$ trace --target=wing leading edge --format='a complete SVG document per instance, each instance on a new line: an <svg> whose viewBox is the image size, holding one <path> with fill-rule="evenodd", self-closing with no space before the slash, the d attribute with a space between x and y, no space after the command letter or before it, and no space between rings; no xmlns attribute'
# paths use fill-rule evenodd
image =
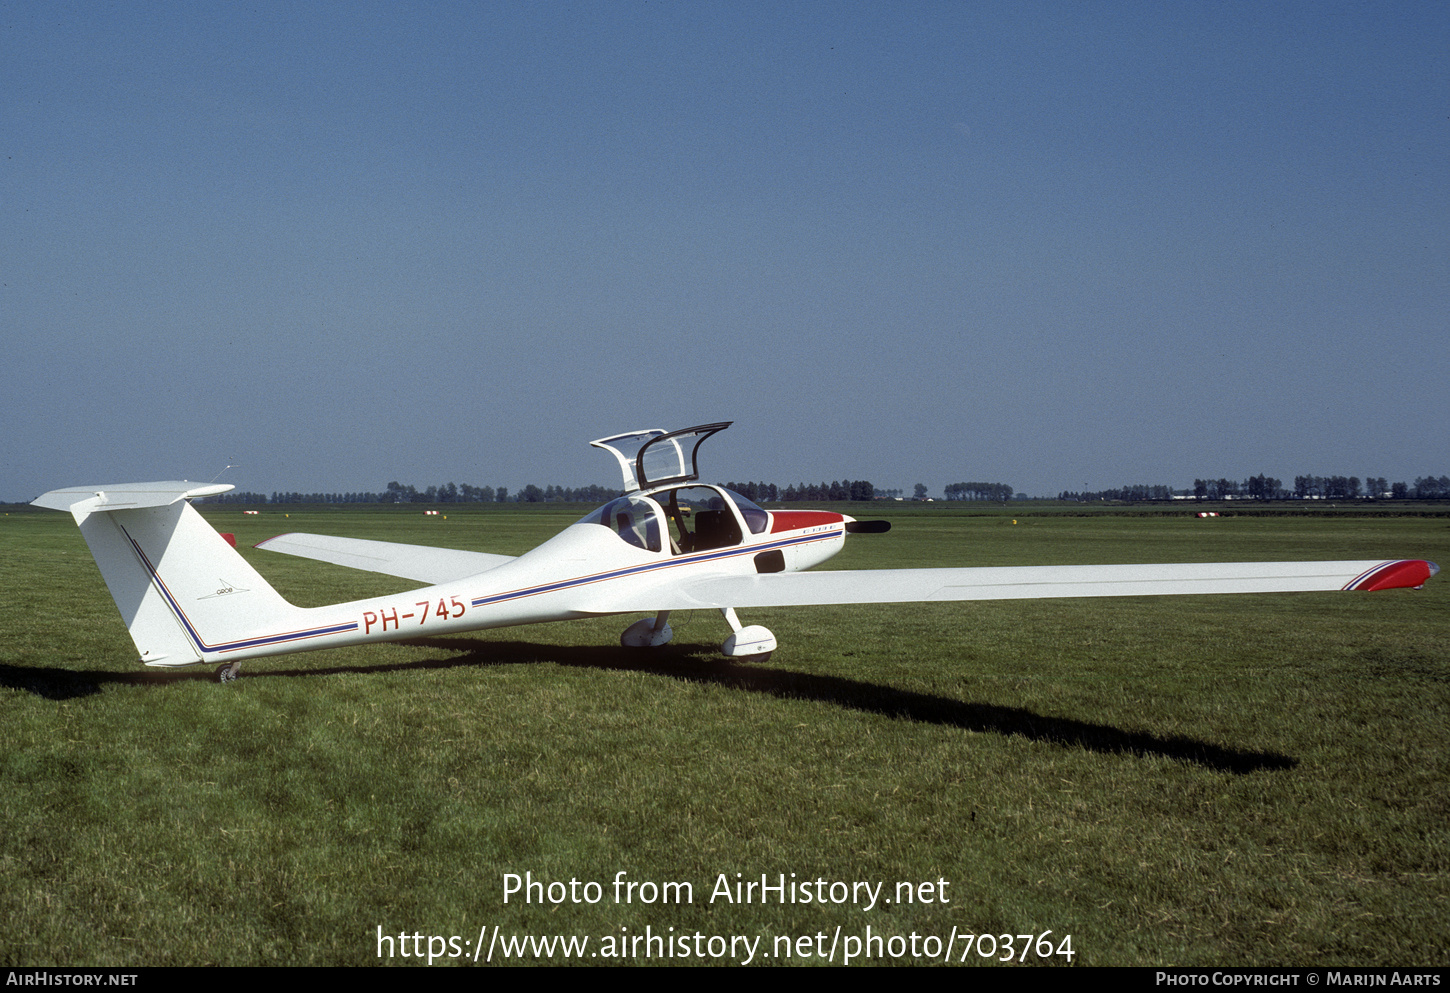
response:
<svg viewBox="0 0 1450 993"><path fill-rule="evenodd" d="M438 585L480 574L513 560L511 556L390 542L300 533L287 533L259 542L257 548Z"/></svg>
<svg viewBox="0 0 1450 993"><path fill-rule="evenodd" d="M615 595L601 590L600 602L583 610L590 613L845 604L1080 597L1355 590L1419 587L1439 570L1436 564L1420 560L1356 561L999 567L808 572L713 577Z"/></svg>

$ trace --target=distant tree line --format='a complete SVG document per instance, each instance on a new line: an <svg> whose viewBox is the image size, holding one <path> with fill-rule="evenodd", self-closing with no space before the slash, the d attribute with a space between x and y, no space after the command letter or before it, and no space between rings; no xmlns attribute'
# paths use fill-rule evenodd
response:
<svg viewBox="0 0 1450 993"><path fill-rule="evenodd" d="M266 494L234 491L212 499L218 502L256 504L327 503L444 503L520 502L525 503L569 502L604 503L622 494L620 489L596 485L574 488L529 484L513 494L505 487L481 487L449 483L420 490L414 486L393 481L383 492L325 493L277 492ZM868 480L847 480L811 485L801 483L781 490L778 485L763 482L725 483L726 487L757 503L860 500L867 501L882 496Z"/></svg>
<svg viewBox="0 0 1450 993"><path fill-rule="evenodd" d="M1250 500L1373 499L1450 499L1450 477L1418 477L1412 487L1403 482L1390 483L1386 477L1369 477L1362 481L1356 476L1295 476L1292 488L1286 488L1279 479L1260 474L1241 481L1226 479L1195 479L1192 491L1182 493L1199 501ZM1057 499L1068 501L1120 501L1129 502L1170 500L1175 493L1166 485L1139 485L1089 492L1063 491Z"/></svg>
<svg viewBox="0 0 1450 993"><path fill-rule="evenodd" d="M551 485L541 488L534 484L529 484L511 498L515 502L533 503L548 502L571 502L604 503L621 495L623 490L595 485L576 488L568 488ZM500 489L499 502L505 502L509 499L505 489Z"/></svg>
<svg viewBox="0 0 1450 993"><path fill-rule="evenodd" d="M1062 491L1056 499L1067 501L1108 501L1131 502L1168 501L1175 496L1206 500L1301 500L1314 499L1433 500L1450 499L1450 475L1417 477L1412 485L1404 482L1390 483L1386 477L1324 476L1295 476L1292 487L1285 487L1281 480L1261 474L1243 480L1195 479L1192 491L1175 491L1163 484L1139 484L1090 492ZM209 499L219 503L245 504L460 503L535 503L572 502L602 504L622 494L620 489L596 485L573 488L530 484L511 494L509 488L448 483L423 489L393 481L381 492L313 493L289 492L262 493L235 491ZM725 483L726 487L757 503L847 501L864 501L901 498L902 489L877 489L867 480L845 480L812 484L800 483L783 488L763 482ZM1005 483L961 482L947 484L943 492L947 500L1005 501L1024 498ZM927 486L915 484L915 499L926 499Z"/></svg>
<svg viewBox="0 0 1450 993"><path fill-rule="evenodd" d="M1130 486L1087 492L1065 491L1059 494L1058 499L1066 501L1114 501L1137 502L1167 500L1172 499L1172 492L1169 487L1162 485L1135 484Z"/></svg>
<svg viewBox="0 0 1450 993"><path fill-rule="evenodd" d="M357 503L382 504L415 503L431 504L529 502L578 502L603 503L620 495L620 489L596 485L574 488L551 486L544 488L531 484L512 495L508 488L449 483L420 490L413 485L394 481L382 492L319 493L275 492L268 494L235 491L212 498L215 502L249 504L285 504L308 503L342 504Z"/></svg>
<svg viewBox="0 0 1450 993"><path fill-rule="evenodd" d="M1416 479L1412 494L1414 499L1450 499L1450 476L1442 475L1438 477L1421 477ZM1404 486L1404 483L1396 483L1391 489Z"/></svg>
<svg viewBox="0 0 1450 993"><path fill-rule="evenodd" d="M774 484L767 484L763 482L749 482L745 483L727 482L724 487L737 493L756 503L776 502L780 499L778 486Z"/></svg>
<svg viewBox="0 0 1450 993"><path fill-rule="evenodd" d="M1303 499L1316 497L1326 499L1415 499L1422 500L1450 498L1450 475L1418 477L1412 486L1402 481L1391 484L1386 477L1370 477L1365 480L1362 493L1358 477L1328 476L1296 476L1294 480L1294 496Z"/></svg>
<svg viewBox="0 0 1450 993"><path fill-rule="evenodd" d="M780 495L780 499L785 502L814 501L870 501L876 497L876 488L867 480L845 480L813 485L801 483L786 488Z"/></svg>
<svg viewBox="0 0 1450 993"><path fill-rule="evenodd" d="M1265 500L1308 499L1442 499L1450 497L1450 477L1419 477L1412 487L1403 482L1390 483L1386 477L1368 477L1361 482L1360 477L1336 475L1330 476L1302 475L1294 477L1292 489L1285 488L1281 481L1261 474L1240 482L1225 479L1213 480L1195 480L1194 496L1199 499L1242 499Z"/></svg>
<svg viewBox="0 0 1450 993"><path fill-rule="evenodd" d="M1240 482L1223 478L1212 480L1195 479L1193 495L1197 499L1257 499L1262 500L1285 499L1289 496L1284 490L1279 479L1260 474Z"/></svg>
<svg viewBox="0 0 1450 993"><path fill-rule="evenodd" d="M945 487L944 495L947 500L988 500L1001 502L1011 500L1014 495L1013 488L1009 484L984 482L960 482L949 484Z"/></svg>

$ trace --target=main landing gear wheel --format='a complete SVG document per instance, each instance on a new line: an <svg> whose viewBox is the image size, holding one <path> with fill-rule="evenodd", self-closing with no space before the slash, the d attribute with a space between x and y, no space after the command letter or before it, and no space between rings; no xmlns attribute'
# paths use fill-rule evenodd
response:
<svg viewBox="0 0 1450 993"><path fill-rule="evenodd" d="M625 647L638 648L649 648L660 647L672 640L673 632L667 622L670 612L665 611L652 618L644 618L630 626L621 636L621 645Z"/></svg>
<svg viewBox="0 0 1450 993"><path fill-rule="evenodd" d="M224 664L217 669L216 674L219 682L223 684L235 681L239 675L241 664L240 660Z"/></svg>
<svg viewBox="0 0 1450 993"><path fill-rule="evenodd" d="M741 626L733 608L723 608L722 612L734 632L723 642L721 650L727 656L747 663L767 661L777 646L777 642L771 630L759 625Z"/></svg>

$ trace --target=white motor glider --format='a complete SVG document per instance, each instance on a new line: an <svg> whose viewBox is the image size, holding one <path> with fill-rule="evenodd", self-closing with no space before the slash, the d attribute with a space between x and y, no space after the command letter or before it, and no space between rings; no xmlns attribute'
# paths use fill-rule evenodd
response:
<svg viewBox="0 0 1450 993"><path fill-rule="evenodd" d="M73 513L146 665L169 667L221 662L220 679L233 680L243 659L480 629L633 612L651 613L623 631L622 645L640 648L663 645L673 637L667 618L673 610L721 609L733 632L721 646L727 657L763 658L777 647L766 627L740 625L735 608L915 601L1419 588L1439 567L1421 560L906 569L803 573L839 552L848 533L887 531L889 525L822 510L765 510L734 491L698 482L698 445L730 421L674 431L644 430L591 442L614 455L622 469L625 493L520 557L308 534L284 534L257 544L261 548L435 584L408 592L315 608L289 604L187 501L233 489L227 484L200 485L184 481L76 487L48 492L32 503Z"/></svg>

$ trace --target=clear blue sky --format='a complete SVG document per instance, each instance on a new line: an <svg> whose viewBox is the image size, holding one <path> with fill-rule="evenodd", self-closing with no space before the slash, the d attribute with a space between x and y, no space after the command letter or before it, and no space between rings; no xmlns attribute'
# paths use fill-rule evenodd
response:
<svg viewBox="0 0 1450 993"><path fill-rule="evenodd" d="M1335 474L1404 478L1450 472L1450 6L1443 3L122 3L0 3L0 500L26 500L60 485L215 476L249 490L380 490L390 481L518 486L616 481L612 463L585 443L604 434L733 418L737 425L702 449L708 477L793 482L865 477L883 488L998 480L1035 495L1144 482L1187 487L1196 476Z"/></svg>

